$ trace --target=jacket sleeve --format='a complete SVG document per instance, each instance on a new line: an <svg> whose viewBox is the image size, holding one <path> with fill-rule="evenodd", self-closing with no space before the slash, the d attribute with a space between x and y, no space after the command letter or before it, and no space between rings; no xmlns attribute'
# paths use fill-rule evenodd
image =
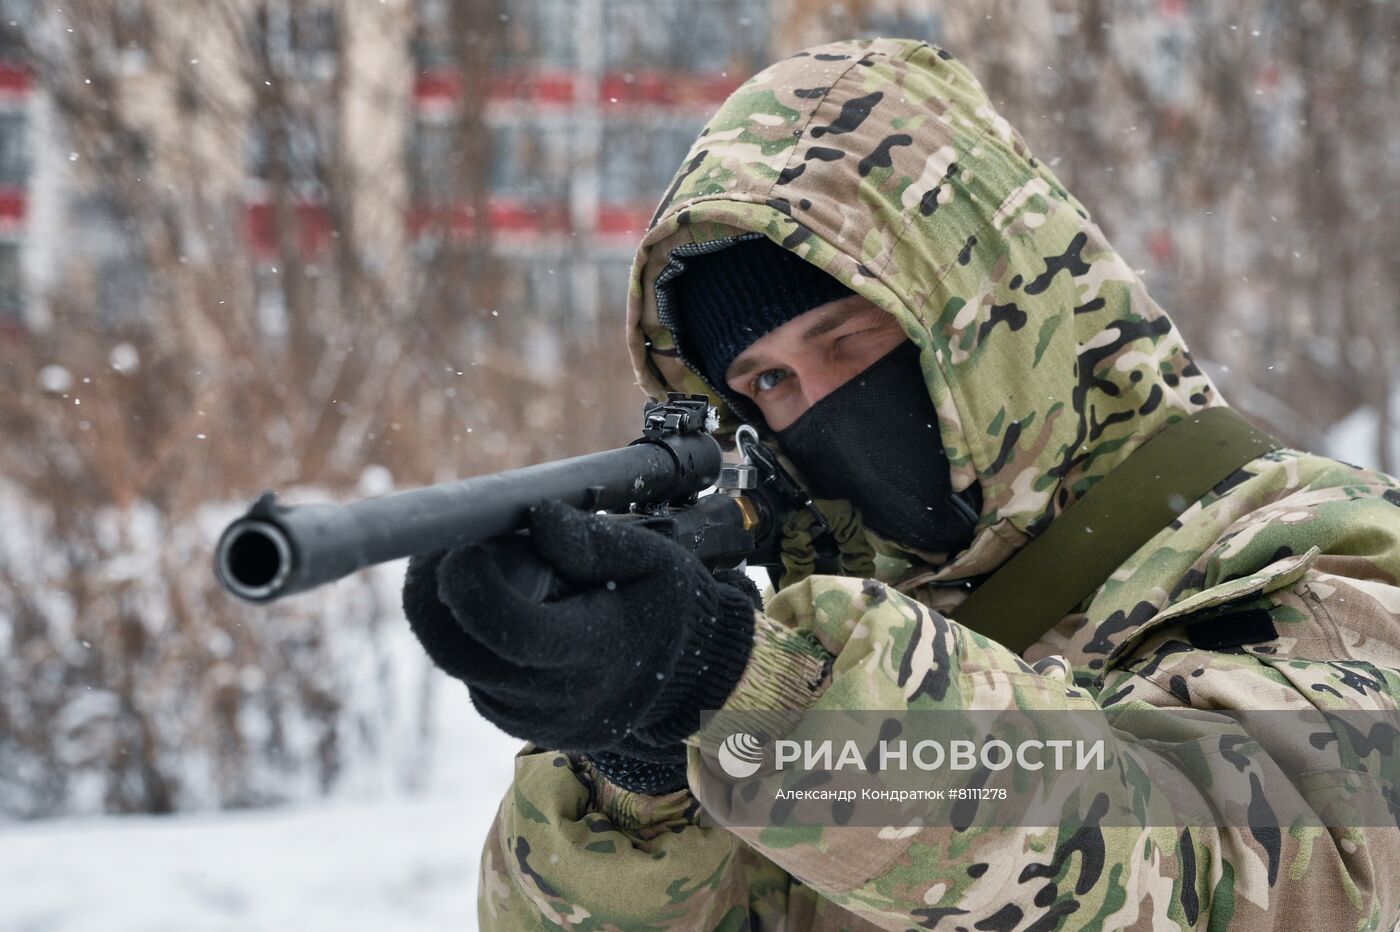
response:
<svg viewBox="0 0 1400 932"><path fill-rule="evenodd" d="M505 931L546 929L727 930L785 927L832 911L827 903L805 891L790 891L791 876L724 828L701 822L698 802L689 789L658 797L626 791L600 776L585 758L526 745L515 757L515 777L499 807L484 846L479 872L478 913L480 928ZM797 638L758 615L758 643L768 646L745 670L739 688L752 700L768 704L791 692L810 693L823 679L828 655L813 638ZM853 928L863 924L837 921L822 928Z"/></svg>
<svg viewBox="0 0 1400 932"><path fill-rule="evenodd" d="M1400 863L1400 831L1360 827L1333 829L1271 824L1265 816L1242 828L1176 827L1150 781L1124 779L1105 803L1119 813L1141 813L1141 821L960 831L943 824L881 829L853 826L733 828L734 833L817 892L882 928L1046 929L1068 927L1392 928L1400 902L1400 881L1386 865ZM1121 735L1134 709L1170 706L1215 709L1395 708L1400 678L1390 667L1400 655L1400 589L1374 580L1348 584L1306 565L1315 552L1293 565L1202 592L1176 615L1184 622L1224 603L1264 610L1280 632L1274 641L1228 652L1195 648L1167 616L1098 684L1074 685L1064 660L1054 656L1031 666L1009 650L875 581L817 575L777 594L766 609L751 665L725 710L777 708L823 710L983 709L1076 710L1110 717ZM1289 784L1284 759L1265 771L1249 804L1308 789ZM817 687L782 672L810 659L815 644L826 654L830 675ZM708 809L724 805L696 775L700 752L691 750L692 787ZM1336 598L1359 623L1346 628L1314 600ZM1222 790L1202 785L1206 804L1239 803L1210 796Z"/></svg>
<svg viewBox="0 0 1400 932"><path fill-rule="evenodd" d="M599 777L585 759L526 746L516 757L515 778L499 808L485 844L480 865L478 911L480 928L505 931L554 929L742 929L748 921L750 885L765 883L765 869L775 883L785 882L786 875L747 850L724 828L698 826L696 801L687 789L656 798L628 792Z"/></svg>

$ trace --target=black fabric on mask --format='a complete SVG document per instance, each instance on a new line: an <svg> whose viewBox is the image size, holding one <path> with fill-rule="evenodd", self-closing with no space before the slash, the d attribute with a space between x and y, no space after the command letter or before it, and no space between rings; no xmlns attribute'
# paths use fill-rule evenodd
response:
<svg viewBox="0 0 1400 932"><path fill-rule="evenodd" d="M957 495L952 491L950 467L941 438L937 417L920 366L918 345L908 340L816 403L787 428L774 433L784 453L790 457L819 497L847 499L861 511L865 525L890 541L921 551L955 554L970 543L982 501L978 484Z"/></svg>

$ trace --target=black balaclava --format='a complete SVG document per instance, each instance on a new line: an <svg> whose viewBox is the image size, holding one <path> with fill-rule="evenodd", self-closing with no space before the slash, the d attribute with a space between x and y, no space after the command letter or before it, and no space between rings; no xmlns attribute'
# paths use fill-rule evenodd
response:
<svg viewBox="0 0 1400 932"><path fill-rule="evenodd" d="M980 488L975 484L960 494L952 492L950 468L914 342L908 340L815 404L790 426L774 433L780 445L820 497L846 499L858 508L868 528L898 544L929 553L955 553L970 543L981 505ZM741 240L716 251L683 257L684 269L666 288L673 332L684 355L738 413L758 418L755 405L733 395L722 376L734 359L755 341L808 310L854 293L839 281L766 237Z"/></svg>
<svg viewBox="0 0 1400 932"><path fill-rule="evenodd" d="M785 429L774 432L779 444L820 497L849 499L861 512L865 524L886 539L921 551L953 554L970 544L981 507L980 488L975 484L959 495L952 490L950 469L935 413L920 367L918 346L907 340L816 403Z"/></svg>

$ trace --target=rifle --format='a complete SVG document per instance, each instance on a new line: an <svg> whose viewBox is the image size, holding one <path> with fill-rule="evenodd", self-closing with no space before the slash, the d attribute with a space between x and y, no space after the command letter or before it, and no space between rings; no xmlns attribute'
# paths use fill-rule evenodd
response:
<svg viewBox="0 0 1400 932"><path fill-rule="evenodd" d="M735 434L740 463L724 464L720 444L712 435L713 413L705 396L670 393L665 401L645 404L641 437L621 448L421 488L348 504L321 503L292 506L278 505L275 492L266 492L221 534L214 555L215 572L226 591L247 602L264 603L335 581L361 568L405 557L479 543L492 552L511 584L538 602L560 593L561 584L529 546L526 524L531 507L554 498L586 510L604 512L662 534L694 553L711 570L749 564L766 566L776 579L784 523L799 509L812 513L819 556L835 553L826 522L809 496L746 425ZM717 494L699 495L713 484Z"/></svg>

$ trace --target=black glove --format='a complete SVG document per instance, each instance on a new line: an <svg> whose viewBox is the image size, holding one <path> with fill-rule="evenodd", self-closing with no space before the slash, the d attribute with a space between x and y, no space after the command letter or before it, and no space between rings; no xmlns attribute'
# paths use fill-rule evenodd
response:
<svg viewBox="0 0 1400 932"><path fill-rule="evenodd" d="M622 753L629 758L653 748L662 763L675 760L675 744L698 728L700 710L720 708L737 682L751 651L755 606L749 593L715 579L696 557L657 533L551 501L531 511L529 526L531 546L573 590L568 595L540 605L523 597L505 581L490 554L475 545L411 559L402 596L405 614L431 659L448 674L467 682L474 706L505 732L552 749Z"/></svg>
<svg viewBox="0 0 1400 932"><path fill-rule="evenodd" d="M638 740L635 735L629 735L611 749L591 752L587 755L595 769L612 783L632 792L650 795L662 795L680 790L688 785L685 745L680 740L660 748L647 745ZM756 610L763 609L762 598L755 584L742 570L724 569L713 572L715 580L741 590L747 595Z"/></svg>

